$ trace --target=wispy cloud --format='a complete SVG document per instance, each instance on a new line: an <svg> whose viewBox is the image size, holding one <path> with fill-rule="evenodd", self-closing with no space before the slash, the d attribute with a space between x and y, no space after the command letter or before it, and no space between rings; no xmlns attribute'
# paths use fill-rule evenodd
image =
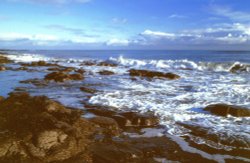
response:
<svg viewBox="0 0 250 163"><path fill-rule="evenodd" d="M44 27L46 28L56 30L64 31L69 32L76 35L85 35L85 31L82 29L78 28L74 28L61 25L57 25L55 24L53 25L48 25Z"/></svg>
<svg viewBox="0 0 250 163"><path fill-rule="evenodd" d="M129 44L129 40L125 39L120 39L115 38L108 40L106 43L106 45L111 46L128 46Z"/></svg>
<svg viewBox="0 0 250 163"><path fill-rule="evenodd" d="M211 12L216 15L228 18L235 21L250 22L250 12L248 12L236 11L229 7L225 6L212 6L211 8Z"/></svg>
<svg viewBox="0 0 250 163"><path fill-rule="evenodd" d="M189 18L187 16L183 15L175 14L173 14L168 17L168 18L173 19L178 19Z"/></svg>
<svg viewBox="0 0 250 163"><path fill-rule="evenodd" d="M123 24L127 23L128 20L125 18L113 18L112 21L112 23L117 24Z"/></svg>

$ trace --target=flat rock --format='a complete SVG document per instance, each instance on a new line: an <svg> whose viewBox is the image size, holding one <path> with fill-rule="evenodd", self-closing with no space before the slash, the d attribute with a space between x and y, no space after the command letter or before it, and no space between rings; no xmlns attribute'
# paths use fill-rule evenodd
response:
<svg viewBox="0 0 250 163"><path fill-rule="evenodd" d="M59 66L56 64L48 63L44 61L38 61L36 62L27 63L23 63L20 65L25 66L37 67L40 66Z"/></svg>
<svg viewBox="0 0 250 163"><path fill-rule="evenodd" d="M87 87L80 87L80 90L84 92L93 94L97 92L97 90Z"/></svg>
<svg viewBox="0 0 250 163"><path fill-rule="evenodd" d="M130 77L131 76L137 76L142 77L153 78L157 77L155 78L162 78L173 79L171 80L175 79L179 79L180 77L181 76L171 73L165 73L156 71L142 70L130 69L132 70L129 70Z"/></svg>
<svg viewBox="0 0 250 163"><path fill-rule="evenodd" d="M60 72L54 72L47 74L44 78L44 79L49 81L50 80L54 80L56 82L63 82L69 80L83 80L84 78L82 74L77 73L73 74L69 74L64 72L58 71Z"/></svg>
<svg viewBox="0 0 250 163"><path fill-rule="evenodd" d="M229 115L237 117L249 117L250 115L250 109L238 106L233 105L221 104L212 104L214 105L210 105L204 108L205 111L208 111L212 113L213 114L221 116L225 116Z"/></svg>

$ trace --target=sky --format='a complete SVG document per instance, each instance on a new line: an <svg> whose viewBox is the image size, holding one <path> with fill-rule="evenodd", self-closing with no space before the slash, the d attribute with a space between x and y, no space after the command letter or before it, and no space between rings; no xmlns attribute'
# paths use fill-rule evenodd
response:
<svg viewBox="0 0 250 163"><path fill-rule="evenodd" d="M3 49L150 49L154 50L159 49L196 50L250 50L250 1L246 0L1 0L0 5L0 48Z"/></svg>

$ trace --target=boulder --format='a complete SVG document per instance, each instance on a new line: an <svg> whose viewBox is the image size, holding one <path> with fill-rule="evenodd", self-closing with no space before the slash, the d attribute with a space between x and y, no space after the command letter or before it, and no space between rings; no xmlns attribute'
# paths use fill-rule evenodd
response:
<svg viewBox="0 0 250 163"><path fill-rule="evenodd" d="M208 111L212 113L213 114L221 116L225 116L229 115L237 117L250 117L250 109L243 107L233 105L221 104L212 104L214 105L210 105L204 108L205 111Z"/></svg>
<svg viewBox="0 0 250 163"><path fill-rule="evenodd" d="M232 73L243 72L247 72L247 66L243 64L237 63L235 64L231 67L229 71Z"/></svg>
<svg viewBox="0 0 250 163"><path fill-rule="evenodd" d="M106 70L103 70L98 72L100 75L114 75L114 72Z"/></svg>
<svg viewBox="0 0 250 163"><path fill-rule="evenodd" d="M173 79L171 80L175 79L179 79L180 77L181 76L171 73L165 73L156 71L142 70L130 69L132 70L129 70L130 77L131 76L137 76L142 77L153 78L157 77L155 78L162 78Z"/></svg>
<svg viewBox="0 0 250 163"><path fill-rule="evenodd" d="M12 63L12 61L8 59L8 58L1 54L0 55L0 64Z"/></svg>
<svg viewBox="0 0 250 163"><path fill-rule="evenodd" d="M87 162L92 162L87 160L91 160L88 150L91 141L90 141L89 136L93 134L94 128L93 124L88 121L81 118L82 112L76 109L69 109L57 102L51 100L44 96L31 97L28 93L11 93L9 97L0 101L0 162L60 162L70 160L76 160L80 161L84 160Z"/></svg>

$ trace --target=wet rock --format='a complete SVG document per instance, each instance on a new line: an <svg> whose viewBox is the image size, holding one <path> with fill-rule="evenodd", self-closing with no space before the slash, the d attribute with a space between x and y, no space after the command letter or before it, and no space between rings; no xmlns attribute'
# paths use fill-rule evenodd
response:
<svg viewBox="0 0 250 163"><path fill-rule="evenodd" d="M101 71L97 72L101 75L114 75L114 72L106 70Z"/></svg>
<svg viewBox="0 0 250 163"><path fill-rule="evenodd" d="M85 61L79 65L84 66L92 66L96 65L96 63L92 61Z"/></svg>
<svg viewBox="0 0 250 163"><path fill-rule="evenodd" d="M8 58L1 54L0 55L0 64L12 63L12 61L8 59Z"/></svg>
<svg viewBox="0 0 250 163"><path fill-rule="evenodd" d="M119 127L117 123L114 119L106 117L100 116L96 116L98 117L94 117L90 119L89 119L92 123L96 124L101 127L102 131L100 132L102 132L106 135L110 135L114 136L115 135L119 135L120 132Z"/></svg>
<svg viewBox="0 0 250 163"><path fill-rule="evenodd" d="M85 87L80 87L80 90L84 92L93 94L97 92L97 90L91 88Z"/></svg>
<svg viewBox="0 0 250 163"><path fill-rule="evenodd" d="M44 66L59 66L56 64L48 63L44 61L38 61L38 62L24 63L20 64L23 66L29 66L33 67Z"/></svg>
<svg viewBox="0 0 250 163"><path fill-rule="evenodd" d="M100 116L111 117L116 114L116 112L111 110L109 110L105 108L101 109L94 108L90 108L88 109L87 110L87 111L96 115Z"/></svg>
<svg viewBox="0 0 250 163"><path fill-rule="evenodd" d="M82 74L67 74L63 72L59 71L60 72L53 72L49 74L46 75L44 79L47 80L54 80L56 82L63 82L69 80L83 80L84 78Z"/></svg>
<svg viewBox="0 0 250 163"><path fill-rule="evenodd" d="M175 79L179 79L180 77L181 76L171 73L165 73L156 71L142 70L130 69L132 70L129 70L130 77L131 76L137 76L142 77L153 78L155 77L160 78Z"/></svg>
<svg viewBox="0 0 250 163"><path fill-rule="evenodd" d="M125 119L129 120L126 124L126 126L130 126L129 125L133 126L146 127L150 127L157 126L159 124L159 120L158 117L157 117L150 113L144 113L144 114L133 112L123 112L125 113L120 113L119 115L124 117ZM127 123L130 122L132 123Z"/></svg>
<svg viewBox="0 0 250 163"><path fill-rule="evenodd" d="M32 79L31 79L20 81L20 83L27 84L32 84L36 86L43 87L43 86L47 86L48 84L46 81L36 78Z"/></svg>
<svg viewBox="0 0 250 163"><path fill-rule="evenodd" d="M81 118L82 111L77 110L67 109L59 103L51 100L43 96L32 97L25 93L11 93L8 98L0 102L0 162L59 162L69 160L76 160L80 161L85 160L91 160L87 150L90 143L89 137L94 129L92 123L89 122Z"/></svg>
<svg viewBox="0 0 250 163"><path fill-rule="evenodd" d="M84 74L86 71L83 69L79 69L74 71L77 73Z"/></svg>
<svg viewBox="0 0 250 163"><path fill-rule="evenodd" d="M221 104L212 104L214 105L210 105L204 108L205 111L208 111L212 113L213 114L221 116L225 116L229 115L237 117L249 117L250 115L250 109L238 106L233 105Z"/></svg>
<svg viewBox="0 0 250 163"><path fill-rule="evenodd" d="M2 96L0 96L0 102L4 100L4 97Z"/></svg>
<svg viewBox="0 0 250 163"><path fill-rule="evenodd" d="M0 66L0 71L5 71L7 69L3 66Z"/></svg>
<svg viewBox="0 0 250 163"><path fill-rule="evenodd" d="M116 121L119 125L121 127L125 127L132 126L132 124L131 120L128 119L123 116L119 115L113 115L112 117L115 121L116 119Z"/></svg>
<svg viewBox="0 0 250 163"><path fill-rule="evenodd" d="M247 72L247 66L243 64L238 63L236 64L235 64L231 67L229 71L233 73L240 72Z"/></svg>
<svg viewBox="0 0 250 163"><path fill-rule="evenodd" d="M97 64L97 66L101 66L112 67L117 67L118 65L114 63L105 62L101 62Z"/></svg>

